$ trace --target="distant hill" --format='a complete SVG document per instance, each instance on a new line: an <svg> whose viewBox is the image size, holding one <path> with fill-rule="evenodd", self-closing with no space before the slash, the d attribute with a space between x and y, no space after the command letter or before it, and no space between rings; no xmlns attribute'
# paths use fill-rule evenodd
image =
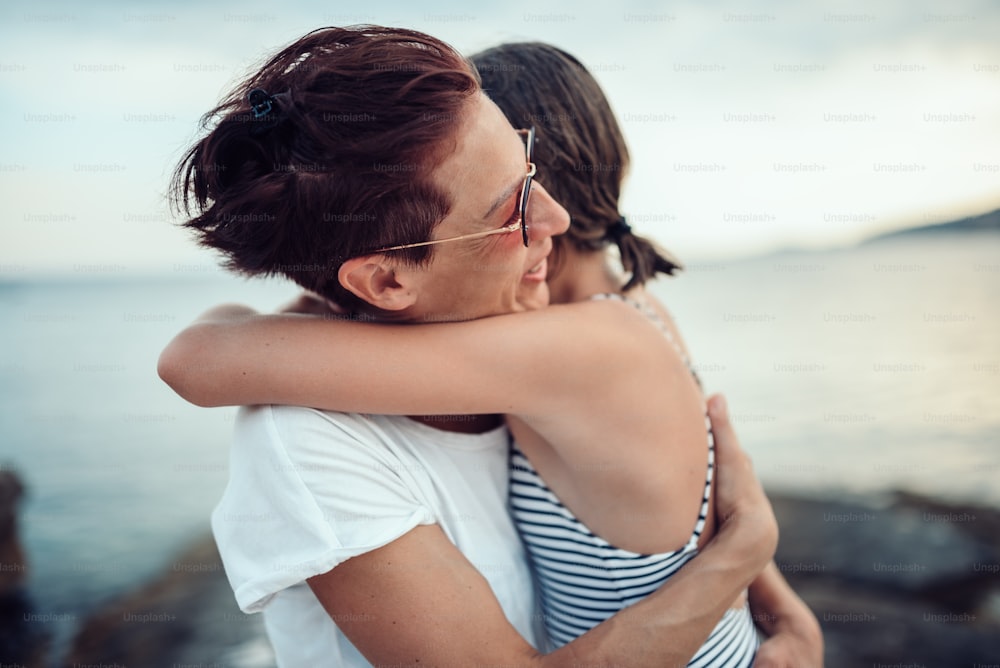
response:
<svg viewBox="0 0 1000 668"><path fill-rule="evenodd" d="M972 232L1000 232L1000 209L988 213L953 221L903 229L882 234L872 237L861 242L862 245L887 240L894 240L902 238L942 234L958 234Z"/></svg>

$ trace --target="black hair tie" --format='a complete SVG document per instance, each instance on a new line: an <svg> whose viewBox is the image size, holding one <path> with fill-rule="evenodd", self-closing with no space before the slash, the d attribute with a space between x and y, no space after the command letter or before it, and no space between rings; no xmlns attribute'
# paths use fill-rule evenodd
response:
<svg viewBox="0 0 1000 668"><path fill-rule="evenodd" d="M608 236L612 238L617 242L621 241L622 238L632 232L631 228L627 223L625 217L618 217L618 220L608 228Z"/></svg>

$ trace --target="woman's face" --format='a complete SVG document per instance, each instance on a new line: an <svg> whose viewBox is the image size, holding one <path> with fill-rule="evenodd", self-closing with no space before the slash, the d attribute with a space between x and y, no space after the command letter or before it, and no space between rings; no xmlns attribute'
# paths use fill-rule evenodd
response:
<svg viewBox="0 0 1000 668"><path fill-rule="evenodd" d="M547 259L552 247L552 236L565 232L569 225L569 214L535 182L531 188L526 218L529 246L525 248L520 231L437 245L429 264L420 271L418 299L411 313L416 319L461 320L540 308L548 304ZM503 227L516 219L527 168L524 139L511 126L497 106L484 95L479 94L470 103L457 135L455 151L434 170L431 181L451 198L453 205L449 215L433 230L432 239L440 239Z"/></svg>

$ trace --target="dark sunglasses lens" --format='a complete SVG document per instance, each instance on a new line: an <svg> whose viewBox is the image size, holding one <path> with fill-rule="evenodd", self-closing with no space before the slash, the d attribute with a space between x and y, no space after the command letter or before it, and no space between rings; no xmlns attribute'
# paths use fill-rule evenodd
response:
<svg viewBox="0 0 1000 668"><path fill-rule="evenodd" d="M529 244L529 240L527 228L527 208L531 192L532 176L527 176L523 188L521 202L521 228L523 241L526 248ZM530 127L525 137L526 147L526 159L529 164L534 162L533 158L535 134L534 127Z"/></svg>
<svg viewBox="0 0 1000 668"><path fill-rule="evenodd" d="M531 193L532 177L528 176L525 181L521 196L521 206L520 210L521 228L523 242L526 247L529 245L529 241L527 227L527 213L528 205Z"/></svg>

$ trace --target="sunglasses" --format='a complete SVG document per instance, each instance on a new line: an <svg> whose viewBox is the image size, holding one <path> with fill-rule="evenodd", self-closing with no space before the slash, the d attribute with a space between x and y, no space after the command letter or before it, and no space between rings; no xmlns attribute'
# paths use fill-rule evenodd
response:
<svg viewBox="0 0 1000 668"><path fill-rule="evenodd" d="M527 172L520 195L518 207L518 216L516 220L504 226L486 231L473 233L429 241L391 246L378 249L368 253L379 253L464 240L482 238L494 235L511 233L520 230L525 248L529 245L529 240L526 221L526 213L531 190L532 180L536 173L536 166L533 161L533 150L535 138L535 128L530 128L516 131L524 138L526 153Z"/></svg>

